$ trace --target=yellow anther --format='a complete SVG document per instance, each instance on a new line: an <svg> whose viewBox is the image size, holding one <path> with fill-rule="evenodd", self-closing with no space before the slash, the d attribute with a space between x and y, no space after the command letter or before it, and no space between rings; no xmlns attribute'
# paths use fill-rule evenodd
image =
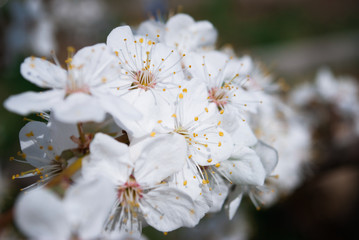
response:
<svg viewBox="0 0 359 240"><path fill-rule="evenodd" d="M224 133L223 132L219 132L219 136L222 136L220 137L224 136Z"/></svg>
<svg viewBox="0 0 359 240"><path fill-rule="evenodd" d="M196 116L194 119L194 121L198 121L198 117Z"/></svg>
<svg viewBox="0 0 359 240"><path fill-rule="evenodd" d="M157 123L160 123L158 124L162 123L162 120L158 120Z"/></svg>
<svg viewBox="0 0 359 240"><path fill-rule="evenodd" d="M194 179L196 179L196 176L193 176Z"/></svg>
<svg viewBox="0 0 359 240"><path fill-rule="evenodd" d="M166 90L164 87L163 89L164 93Z"/></svg>
<svg viewBox="0 0 359 240"><path fill-rule="evenodd" d="M180 88L181 88L181 85L177 86Z"/></svg>
<svg viewBox="0 0 359 240"><path fill-rule="evenodd" d="M189 68L191 68L191 65L189 65Z"/></svg>
<svg viewBox="0 0 359 240"><path fill-rule="evenodd" d="M220 114L223 114L224 112L223 108L220 112Z"/></svg>
<svg viewBox="0 0 359 240"><path fill-rule="evenodd" d="M191 159L192 157L192 155L189 155L188 158Z"/></svg>
<svg viewBox="0 0 359 240"><path fill-rule="evenodd" d="M74 53L75 52L75 48L71 46L67 47L68 54L69 53Z"/></svg>
<svg viewBox="0 0 359 240"><path fill-rule="evenodd" d="M232 174L232 172L229 172L229 174Z"/></svg>
<svg viewBox="0 0 359 240"><path fill-rule="evenodd" d="M125 37L124 41L126 42L127 40Z"/></svg>
<svg viewBox="0 0 359 240"><path fill-rule="evenodd" d="M171 115L171 117L175 117L176 118L177 117L175 113Z"/></svg>
<svg viewBox="0 0 359 240"><path fill-rule="evenodd" d="M34 136L34 135L33 131L28 132L30 133L24 134L28 137L30 137Z"/></svg>
<svg viewBox="0 0 359 240"><path fill-rule="evenodd" d="M148 45L152 45L152 41L150 39L148 42Z"/></svg>
<svg viewBox="0 0 359 240"><path fill-rule="evenodd" d="M141 43L143 43L144 39L143 41L143 38L140 38L139 41Z"/></svg>
<svg viewBox="0 0 359 240"><path fill-rule="evenodd" d="M101 79L102 83L106 83L107 82L107 78L104 77Z"/></svg>
<svg viewBox="0 0 359 240"><path fill-rule="evenodd" d="M65 61L66 64L68 64L72 62L72 58L67 58Z"/></svg>
<svg viewBox="0 0 359 240"><path fill-rule="evenodd" d="M168 233L167 232L163 232L164 235L166 236ZM158 34L157 36L159 36Z"/></svg>
<svg viewBox="0 0 359 240"><path fill-rule="evenodd" d="M161 35L157 35L157 38L161 37L159 36Z"/></svg>
<svg viewBox="0 0 359 240"><path fill-rule="evenodd" d="M48 147L48 150L52 151L53 149L53 148L50 144Z"/></svg>
<svg viewBox="0 0 359 240"><path fill-rule="evenodd" d="M222 143L220 142L218 142L218 147L221 147L222 145Z"/></svg>
<svg viewBox="0 0 359 240"><path fill-rule="evenodd" d="M216 163L218 164L214 164L216 165L214 166L218 168L220 165L220 163Z"/></svg>
<svg viewBox="0 0 359 240"><path fill-rule="evenodd" d="M119 52L117 51L115 51L115 55L118 56L119 56ZM121 64L121 63L120 62L120 64Z"/></svg>
<svg viewBox="0 0 359 240"><path fill-rule="evenodd" d="M183 94L181 92L179 95L180 100L181 99L183 99Z"/></svg>
<svg viewBox="0 0 359 240"><path fill-rule="evenodd" d="M10 157L9 160L12 161L16 158L13 157Z"/></svg>
<svg viewBox="0 0 359 240"><path fill-rule="evenodd" d="M183 183L184 187L185 186L187 185L187 181L186 179Z"/></svg>
<svg viewBox="0 0 359 240"><path fill-rule="evenodd" d="M191 209L190 212L193 216L195 214L195 210L193 209Z"/></svg>
<svg viewBox="0 0 359 240"><path fill-rule="evenodd" d="M155 132L151 132L150 136L153 137L157 134Z"/></svg>
<svg viewBox="0 0 359 240"><path fill-rule="evenodd" d="M217 123L218 127L221 123L221 121L220 121Z"/></svg>
<svg viewBox="0 0 359 240"><path fill-rule="evenodd" d="M208 163L212 162L212 159L211 158L207 160Z"/></svg>
<svg viewBox="0 0 359 240"><path fill-rule="evenodd" d="M187 89L185 87L182 91L186 93L187 93Z"/></svg>
<svg viewBox="0 0 359 240"><path fill-rule="evenodd" d="M204 178L202 181L202 184L207 184L207 182Z"/></svg>

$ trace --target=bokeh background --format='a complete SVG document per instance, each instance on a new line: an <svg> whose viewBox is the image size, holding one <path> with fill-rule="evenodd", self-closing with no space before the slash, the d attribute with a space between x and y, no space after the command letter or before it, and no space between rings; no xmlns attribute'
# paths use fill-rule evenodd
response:
<svg viewBox="0 0 359 240"><path fill-rule="evenodd" d="M218 47L231 45L239 55L247 54L266 65L267 71L273 75L275 80L285 82L290 89L305 81L310 82L314 80L317 69L322 66L329 66L336 75L350 75L359 80L359 4L357 0L185 0L178 1L148 0L0 0L0 103L10 95L38 88L21 78L19 67L24 58L31 55L49 57L51 50L55 50L60 62L66 58L66 46L73 46L77 49L100 42L104 42L108 33L119 25L128 24L134 26L152 16L166 20L169 14L179 12L187 13L197 20L209 20L219 31ZM246 213L239 213L234 221L229 222L223 214L209 215L196 229L180 230L164 235L148 228L143 231L149 239L324 239L354 239L358 237L359 207L359 140L356 136L349 144L339 145L333 140L338 117L326 108L314 107L313 111L320 113L318 128L312 133L313 137L312 156L308 165L304 182L293 194L270 208L257 211L248 201L244 201L242 208L252 209ZM9 161L9 157L15 155L19 151L18 132L26 122L22 117L6 111L1 104L0 109L0 164L2 171L0 175L0 205L2 221L6 218L6 213L11 207L20 187L25 184L20 180L12 181L10 176L25 167Z"/></svg>

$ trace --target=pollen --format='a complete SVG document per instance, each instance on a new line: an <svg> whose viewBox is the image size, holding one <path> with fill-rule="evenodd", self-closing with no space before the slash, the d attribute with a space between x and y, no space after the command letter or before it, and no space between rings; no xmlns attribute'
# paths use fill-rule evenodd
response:
<svg viewBox="0 0 359 240"><path fill-rule="evenodd" d="M162 120L158 120L157 123L160 123L158 124L162 123Z"/></svg>
<svg viewBox="0 0 359 240"><path fill-rule="evenodd" d="M187 93L187 89L185 87L182 91L185 93Z"/></svg>
<svg viewBox="0 0 359 240"><path fill-rule="evenodd" d="M155 132L151 132L150 136L153 137L157 134Z"/></svg>
<svg viewBox="0 0 359 240"><path fill-rule="evenodd" d="M221 121L220 121L217 123L218 127L221 123Z"/></svg>
<svg viewBox="0 0 359 240"><path fill-rule="evenodd" d="M152 45L152 41L150 39L148 42L148 45Z"/></svg>
<svg viewBox="0 0 359 240"><path fill-rule="evenodd" d="M198 117L196 116L194 119L194 121L198 121Z"/></svg>
<svg viewBox="0 0 359 240"><path fill-rule="evenodd" d="M223 108L220 112L220 114L223 114L224 112Z"/></svg>
<svg viewBox="0 0 359 240"><path fill-rule="evenodd" d="M176 118L177 117L175 113L170 116Z"/></svg>
<svg viewBox="0 0 359 240"><path fill-rule="evenodd" d="M212 162L212 159L211 158L207 160L208 163Z"/></svg>
<svg viewBox="0 0 359 240"><path fill-rule="evenodd" d="M140 38L139 41L141 43L143 43L144 39L143 41L143 38Z"/></svg>
<svg viewBox="0 0 359 240"><path fill-rule="evenodd" d="M216 168L220 167L220 163L218 163L214 165L216 166L214 167L218 167Z"/></svg>
<svg viewBox="0 0 359 240"><path fill-rule="evenodd" d="M219 134L219 136L222 136L220 137L224 136L224 133L220 131Z"/></svg>
<svg viewBox="0 0 359 240"><path fill-rule="evenodd" d="M183 99L183 94L181 92L179 95L180 100L181 99Z"/></svg>
<svg viewBox="0 0 359 240"><path fill-rule="evenodd" d="M220 142L218 142L218 147L221 147L222 145L222 143Z"/></svg>
<svg viewBox="0 0 359 240"><path fill-rule="evenodd" d="M185 186L187 185L187 181L186 179L183 183L184 187Z"/></svg>
<svg viewBox="0 0 359 240"><path fill-rule="evenodd" d="M206 106L205 110L208 114L208 108Z"/></svg>

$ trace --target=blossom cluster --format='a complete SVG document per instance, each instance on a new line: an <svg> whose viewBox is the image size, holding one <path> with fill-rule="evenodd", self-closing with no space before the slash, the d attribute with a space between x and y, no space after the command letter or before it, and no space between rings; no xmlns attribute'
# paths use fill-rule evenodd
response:
<svg viewBox="0 0 359 240"><path fill-rule="evenodd" d="M248 56L239 57L224 51L216 50L217 31L209 21L194 21L189 15L177 14L164 23L153 20L144 21L135 31L128 26L116 27L108 36L106 42L86 47L76 52L70 46L64 68L54 54L52 62L42 58L29 57L21 64L21 73L24 78L45 90L41 92L26 92L8 98L4 104L7 109L22 115L36 113L45 121L30 121L19 132L21 151L14 160L32 165L33 169L13 176L12 178L37 177L37 181L24 189L16 203L15 220L22 233L30 238L41 239L69 239L76 237L83 239L140 237L142 228L148 225L165 233L183 227L194 227L206 213L220 211L223 207L231 220L234 216L244 195L248 195L258 210L262 203L261 194L273 190L265 185L266 179L271 178L278 161L278 154L266 139L257 138L253 131L260 130L265 137L270 135L265 125L270 123L270 118L260 112L274 104L264 89L270 85L257 64Z"/></svg>

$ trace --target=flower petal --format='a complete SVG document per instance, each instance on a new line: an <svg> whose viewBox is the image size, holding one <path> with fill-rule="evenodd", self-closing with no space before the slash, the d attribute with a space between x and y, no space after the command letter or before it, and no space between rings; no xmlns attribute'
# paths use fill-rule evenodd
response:
<svg viewBox="0 0 359 240"><path fill-rule="evenodd" d="M129 151L128 146L124 144L117 141L111 137L105 134L101 133L97 133L94 139L90 145L90 154L88 158L84 159L83 163L82 174L86 179L91 179L99 177L105 177L110 179L116 184L122 184L126 182L132 171L133 166L129 156Z"/></svg>
<svg viewBox="0 0 359 240"><path fill-rule="evenodd" d="M54 194L48 190L44 189L37 189L32 191L26 192L19 197L15 206L15 220L17 225L22 231L27 236L34 239L57 239L65 240L70 238L71 231L64 207L60 199Z"/></svg>
<svg viewBox="0 0 359 240"><path fill-rule="evenodd" d="M48 90L50 91L38 92L27 92L12 96L9 97L4 103L4 107L10 111L14 112L21 115L26 115L33 112L40 112L50 110L54 106L60 102L61 102L65 95L65 92L62 90Z"/></svg>
<svg viewBox="0 0 359 240"><path fill-rule="evenodd" d="M166 134L147 138L135 144L130 146L130 153L131 157L135 162L134 176L140 185L146 185L151 186L160 182L172 174L181 170L185 164L186 158L186 144L184 138L177 134Z"/></svg>
<svg viewBox="0 0 359 240"><path fill-rule="evenodd" d="M232 220L239 207L243 196L243 192L241 188L238 185L233 192L229 195L225 208L229 218L229 220Z"/></svg>
<svg viewBox="0 0 359 240"><path fill-rule="evenodd" d="M260 158L261 161L266 172L266 176L269 176L274 170L277 165L278 161L278 152L272 147L261 141L258 141L258 142L254 148L255 151Z"/></svg>
<svg viewBox="0 0 359 240"><path fill-rule="evenodd" d="M178 189L164 186L153 190L144 195L140 205L140 207L147 223L156 229L165 232L174 230L180 227L194 227L205 214L208 208L200 206L196 206L191 197Z"/></svg>
<svg viewBox="0 0 359 240"><path fill-rule="evenodd" d="M40 58L29 57L21 64L20 71L23 77L40 87L45 88L50 88L65 89L65 83L67 79L66 71L59 66L55 65L48 61Z"/></svg>
<svg viewBox="0 0 359 240"><path fill-rule="evenodd" d="M238 184L259 185L263 185L266 174L260 159L257 155L255 151L249 148L245 147L240 147L234 152L229 160L221 162L219 168L218 166L218 171L223 175L234 183Z"/></svg>
<svg viewBox="0 0 359 240"><path fill-rule="evenodd" d="M72 226L76 227L76 231L81 239L94 239L100 235L103 229L103 225L109 213L112 206L116 199L116 186L110 182L105 178L98 179L94 179L91 181L84 181L77 183L68 189L64 198L64 206Z"/></svg>
<svg viewBox="0 0 359 240"><path fill-rule="evenodd" d="M69 123L86 122L91 121L100 122L104 120L106 115L105 111L96 97L83 93L73 93L68 96L64 101L57 105L53 108L55 118L63 122Z"/></svg>
<svg viewBox="0 0 359 240"><path fill-rule="evenodd" d="M34 167L39 167L50 164L50 163L55 157L51 152L47 150L51 143L50 130L45 123L41 122L33 121L28 123L21 129L19 133L19 137L21 149L26 156L26 160Z"/></svg>

